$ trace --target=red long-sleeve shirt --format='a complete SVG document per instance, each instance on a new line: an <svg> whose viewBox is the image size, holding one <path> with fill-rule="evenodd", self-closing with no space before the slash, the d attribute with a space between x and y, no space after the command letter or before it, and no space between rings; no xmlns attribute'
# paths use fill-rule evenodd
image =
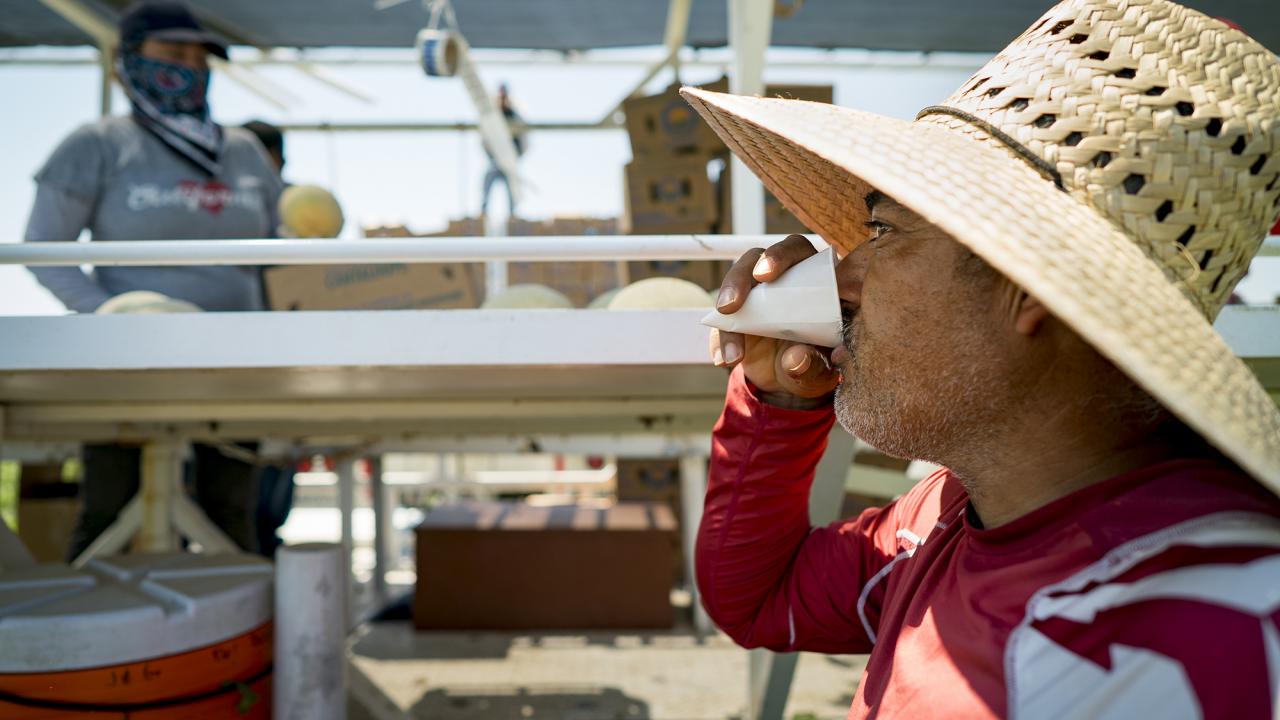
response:
<svg viewBox="0 0 1280 720"><path fill-rule="evenodd" d="M1207 460L1172 460L1090 486L995 529L981 529L969 513L967 496L956 478L941 470L889 505L821 528L809 527L807 494L833 418L832 410L792 411L763 404L737 369L732 377L723 415L715 428L710 478L695 558L702 601L714 621L740 645L786 651L872 653L848 717L979 718L1004 716L1026 718L1272 718L1280 683L1280 500L1233 468Z"/></svg>

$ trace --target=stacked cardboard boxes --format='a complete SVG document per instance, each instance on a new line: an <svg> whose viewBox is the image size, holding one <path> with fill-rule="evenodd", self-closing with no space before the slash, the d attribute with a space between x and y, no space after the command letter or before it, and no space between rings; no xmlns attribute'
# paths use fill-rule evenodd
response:
<svg viewBox="0 0 1280 720"><path fill-rule="evenodd" d="M578 307L584 307L594 298L617 287L621 280L617 262L599 261L593 262L508 262L508 283L512 285L530 283L545 285L563 293ZM511 236L557 236L612 235L617 234L618 223L616 219L576 217L559 217L546 221L512 220L508 230Z"/></svg>
<svg viewBox="0 0 1280 720"><path fill-rule="evenodd" d="M264 273L270 309L278 310L453 309L478 307L484 295L484 265L480 263L434 263L418 264L287 266L269 269ZM538 283L557 289L582 308L597 296L619 286L621 276L617 262L561 263L515 262L508 265L508 284ZM559 217L543 221L511 219L507 232L512 236L617 235L618 221L612 218ZM402 225L368 227L363 230L367 238L450 237L484 236L485 231L483 218L452 219L443 231L418 235Z"/></svg>
<svg viewBox="0 0 1280 720"><path fill-rule="evenodd" d="M274 310L356 310L476 308L482 295L475 283L476 274L463 264L419 264L392 263L372 265L283 266L269 269L264 272L270 308Z"/></svg>
<svg viewBox="0 0 1280 720"><path fill-rule="evenodd" d="M729 207L730 188L726 146L679 94L675 84L659 95L628 100L623 105L634 160L625 169L625 209L622 231L632 234L732 233ZM725 268L720 264L688 262L634 263L629 264L630 281L658 275L680 277L709 289L719 286ZM782 235L806 231L803 225L771 195L766 193L766 233ZM833 98L832 86L772 85L766 87L766 96L830 103ZM724 79L700 87L719 92L728 91L728 81ZM712 181L710 170L720 166L718 180Z"/></svg>
<svg viewBox="0 0 1280 720"><path fill-rule="evenodd" d="M477 279L484 276L480 264L418 264L390 263L380 264L297 266L280 266L265 270L263 276L269 308L273 310L359 310L476 308L484 295ZM385 226L365 229L365 237L414 237L404 226ZM471 235L472 227L460 227L456 234Z"/></svg>
<svg viewBox="0 0 1280 720"><path fill-rule="evenodd" d="M727 153L724 144L679 94L677 85L673 85L661 94L627 100L623 105L634 160L625 169L625 198L624 231L632 234L707 233L713 229L718 213L715 188L708 174L708 164L713 158ZM724 92L728 81L722 80L702 87Z"/></svg>
<svg viewBox="0 0 1280 720"><path fill-rule="evenodd" d="M617 462L617 477L616 496L620 503L642 502L659 503L669 507L679 526L685 521L682 510L680 461L675 459L637 459L619 458ZM682 551L677 550L673 570L677 584L683 580L686 562Z"/></svg>

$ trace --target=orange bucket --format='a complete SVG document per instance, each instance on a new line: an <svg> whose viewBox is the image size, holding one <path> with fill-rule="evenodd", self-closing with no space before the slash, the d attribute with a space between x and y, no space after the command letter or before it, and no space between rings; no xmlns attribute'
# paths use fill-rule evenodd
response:
<svg viewBox="0 0 1280 720"><path fill-rule="evenodd" d="M65 720L73 718L148 720L206 720L210 718L244 718L266 720L272 716L271 685L273 626L269 621L251 631L216 644L155 659L82 670L20 674L0 674L0 720Z"/></svg>

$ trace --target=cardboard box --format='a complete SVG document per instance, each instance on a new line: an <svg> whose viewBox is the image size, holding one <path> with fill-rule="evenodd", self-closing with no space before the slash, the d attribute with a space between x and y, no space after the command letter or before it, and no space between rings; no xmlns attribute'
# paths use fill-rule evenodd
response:
<svg viewBox="0 0 1280 720"><path fill-rule="evenodd" d="M679 84L674 84L660 94L646 97L627 99L622 106L626 119L625 124L631 143L633 157L639 159L689 153L706 155L727 153L727 148L714 132L679 94ZM723 79L699 87L725 93L728 89L727 79Z"/></svg>
<svg viewBox="0 0 1280 720"><path fill-rule="evenodd" d="M583 307L597 296L617 287L619 283L618 263L609 262L564 263L508 262L508 281L510 285L533 283L549 286L565 294L579 307ZM509 219L507 231L508 236L559 236L614 235L618 233L619 219L576 216L563 216L545 220ZM426 235L414 234L402 225L382 226L365 228L365 237L438 237L479 236L484 234L483 218L462 218L449 221L448 227L442 231ZM484 263L475 263L466 265L477 298L483 297L485 285Z"/></svg>
<svg viewBox="0 0 1280 720"><path fill-rule="evenodd" d="M281 266L265 270L264 275L270 310L341 310L474 308L479 305L480 291L476 286L473 264L395 264L366 265Z"/></svg>
<svg viewBox="0 0 1280 720"><path fill-rule="evenodd" d="M78 495L79 485L59 480L50 482L29 482L25 467L17 510L18 536L38 563L61 563L66 561L66 557L77 522L81 505Z"/></svg>
<svg viewBox="0 0 1280 720"><path fill-rule="evenodd" d="M584 307L597 296L617 287L620 283L617 263L605 261L592 262L509 262L507 268L509 285L532 283L548 286L564 294L578 307ZM561 236L612 235L617 233L618 220L613 218L567 217L556 217L548 220L527 220L516 218L509 221L508 234L513 237L528 236Z"/></svg>
<svg viewBox="0 0 1280 720"><path fill-rule="evenodd" d="M728 149L715 133L679 95L679 85L672 85L660 94L651 96L626 100L622 105L626 120L626 126L634 158L638 159L690 153L717 155L727 154ZM831 103L833 99L833 85L768 84L763 96ZM717 92L729 92L728 78L721 79L698 87Z"/></svg>
<svg viewBox="0 0 1280 720"><path fill-rule="evenodd" d="M833 103L834 91L833 85L773 84L767 84L764 96L771 98L779 98L828 103Z"/></svg>
<svg viewBox="0 0 1280 720"><path fill-rule="evenodd" d="M713 185L707 173L709 157L704 155L694 155L651 160L635 160L627 165L625 171L625 203L624 232L631 234L656 234L705 233L711 230L718 216L718 202Z"/></svg>
<svg viewBox="0 0 1280 720"><path fill-rule="evenodd" d="M572 236L595 235L617 235L618 220L614 218L596 218L577 216L559 216L544 220L529 220L517 218L511 219L508 224L508 236Z"/></svg>
<svg viewBox="0 0 1280 720"><path fill-rule="evenodd" d="M772 235L786 235L794 233L807 234L812 232L797 218L771 193L765 189L765 233ZM731 206L731 178L730 167L726 165L716 183L719 197L719 213L716 231L723 234L733 234L733 228Z"/></svg>
<svg viewBox="0 0 1280 720"><path fill-rule="evenodd" d="M680 493L680 470L679 461L675 459L626 459L620 458L617 462L617 497L620 502L639 501L670 502L677 503L672 509L679 509Z"/></svg>
<svg viewBox="0 0 1280 720"><path fill-rule="evenodd" d="M673 561L679 542L673 515L665 505L654 503L627 503L604 509L572 506L536 507L514 502L466 502L435 508L416 531L418 572L413 605L414 626L419 629L576 629L671 628L675 619L669 596L673 575Z"/></svg>

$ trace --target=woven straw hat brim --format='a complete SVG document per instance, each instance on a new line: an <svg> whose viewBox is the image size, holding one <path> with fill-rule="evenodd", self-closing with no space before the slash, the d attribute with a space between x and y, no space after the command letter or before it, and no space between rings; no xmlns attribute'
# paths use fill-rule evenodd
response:
<svg viewBox="0 0 1280 720"><path fill-rule="evenodd" d="M1280 412L1259 382L1194 305L1118 226L1066 193L1012 153L935 124L908 122L821 103L737 96L685 88L682 93L726 143L792 213L831 244L847 251L864 242L868 215L863 197L875 188L942 229L1044 303L1059 318L1175 414L1258 480L1280 494Z"/></svg>

